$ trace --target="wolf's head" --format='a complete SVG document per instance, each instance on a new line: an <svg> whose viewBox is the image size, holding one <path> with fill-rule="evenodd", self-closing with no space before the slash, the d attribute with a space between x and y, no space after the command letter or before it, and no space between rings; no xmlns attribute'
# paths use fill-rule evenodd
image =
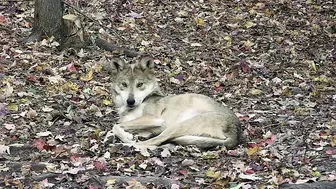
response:
<svg viewBox="0 0 336 189"><path fill-rule="evenodd" d="M125 63L122 59L116 58L104 65L105 69L109 71L111 75L112 83L112 93L114 100L115 104L119 110L119 114L126 110L133 109L140 105L144 101L146 97L154 93L160 93L160 89L156 79L154 75L154 63L153 58L149 56L144 56L146 57L141 58L139 62L135 64L129 64Z"/></svg>

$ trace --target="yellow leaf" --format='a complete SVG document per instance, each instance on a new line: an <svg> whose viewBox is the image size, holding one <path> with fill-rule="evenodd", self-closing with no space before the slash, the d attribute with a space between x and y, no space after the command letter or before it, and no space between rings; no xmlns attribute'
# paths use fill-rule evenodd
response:
<svg viewBox="0 0 336 189"><path fill-rule="evenodd" d="M139 48L140 53L141 52L144 52L146 50L144 49L146 48L143 47Z"/></svg>
<svg viewBox="0 0 336 189"><path fill-rule="evenodd" d="M331 138L331 142L330 143L332 147L335 147L336 145L336 136L334 136Z"/></svg>
<svg viewBox="0 0 336 189"><path fill-rule="evenodd" d="M15 104L12 103L8 105L7 108L9 110L17 112L18 110L18 106Z"/></svg>
<svg viewBox="0 0 336 189"><path fill-rule="evenodd" d="M317 71L317 69L316 65L314 61L309 61L309 63L310 63L313 70L316 71Z"/></svg>
<svg viewBox="0 0 336 189"><path fill-rule="evenodd" d="M100 64L98 64L99 65L96 65L94 70L96 71L94 72L101 72L103 68L104 67Z"/></svg>
<svg viewBox="0 0 336 189"><path fill-rule="evenodd" d="M216 153L208 153L206 152L202 154L202 158L205 159L217 159L218 158L218 154Z"/></svg>
<svg viewBox="0 0 336 189"><path fill-rule="evenodd" d="M102 87L94 87L93 90L96 95L105 95L105 96L109 95L108 90Z"/></svg>
<svg viewBox="0 0 336 189"><path fill-rule="evenodd" d="M258 89L254 89L250 90L250 93L253 95L258 95L262 93L262 91Z"/></svg>
<svg viewBox="0 0 336 189"><path fill-rule="evenodd" d="M254 44L249 40L245 41L244 42L244 46L248 48L249 48Z"/></svg>
<svg viewBox="0 0 336 189"><path fill-rule="evenodd" d="M96 138L100 138L100 134L101 130L99 129L95 129L94 131L94 135Z"/></svg>
<svg viewBox="0 0 336 189"><path fill-rule="evenodd" d="M291 96L292 95L292 91L288 88L286 88L282 91L282 95L287 96Z"/></svg>
<svg viewBox="0 0 336 189"><path fill-rule="evenodd" d="M111 105L113 103L109 100L105 99L104 101L103 99L103 103L106 105Z"/></svg>
<svg viewBox="0 0 336 189"><path fill-rule="evenodd" d="M27 98L24 98L20 99L21 104L22 103L25 103L29 101Z"/></svg>
<svg viewBox="0 0 336 189"><path fill-rule="evenodd" d="M291 52L292 56L296 56L297 55L295 49L294 45L291 49Z"/></svg>
<svg viewBox="0 0 336 189"><path fill-rule="evenodd" d="M226 47L230 47L232 43L232 40L230 36L225 36L224 39L225 40L227 41L226 46Z"/></svg>
<svg viewBox="0 0 336 189"><path fill-rule="evenodd" d="M255 15L257 12L253 9L252 9L249 11L250 15Z"/></svg>
<svg viewBox="0 0 336 189"><path fill-rule="evenodd" d="M249 157L250 156L254 155L261 150L261 147L256 146L252 148L249 148L247 153Z"/></svg>
<svg viewBox="0 0 336 189"><path fill-rule="evenodd" d="M257 3L255 6L257 7L255 8L262 9L266 6L265 5L264 3Z"/></svg>
<svg viewBox="0 0 336 189"><path fill-rule="evenodd" d="M117 182L116 181L115 179L111 179L107 180L107 181L105 186L113 185Z"/></svg>
<svg viewBox="0 0 336 189"><path fill-rule="evenodd" d="M312 172L312 175L316 177L321 177L322 176L320 172L316 171Z"/></svg>
<svg viewBox="0 0 336 189"><path fill-rule="evenodd" d="M312 28L313 30L317 30L320 29L320 26L316 24L312 24Z"/></svg>
<svg viewBox="0 0 336 189"><path fill-rule="evenodd" d="M215 169L211 167L212 168L210 168L206 171L205 175L210 178L215 178L216 179L220 177L221 173L220 171L216 171L215 173Z"/></svg>
<svg viewBox="0 0 336 189"><path fill-rule="evenodd" d="M322 75L322 76L314 78L313 81L318 81L328 83L328 78L327 77Z"/></svg>
<svg viewBox="0 0 336 189"><path fill-rule="evenodd" d="M215 184L223 187L227 185L229 185L227 184L231 181L230 177L225 177L227 178L222 178L216 181Z"/></svg>
<svg viewBox="0 0 336 189"><path fill-rule="evenodd" d="M93 70L90 70L88 74L84 76L81 76L80 79L84 81L88 81L92 80L93 76Z"/></svg>
<svg viewBox="0 0 336 189"><path fill-rule="evenodd" d="M247 21L245 25L246 28L250 28L254 26L255 24L253 22L249 21Z"/></svg>
<svg viewBox="0 0 336 189"><path fill-rule="evenodd" d="M205 20L199 17L197 20L197 26L202 26L203 27L205 23L204 21Z"/></svg>
<svg viewBox="0 0 336 189"><path fill-rule="evenodd" d="M79 86L77 84L70 82L69 82L65 84L66 86L66 88L70 89L77 92L79 90Z"/></svg>

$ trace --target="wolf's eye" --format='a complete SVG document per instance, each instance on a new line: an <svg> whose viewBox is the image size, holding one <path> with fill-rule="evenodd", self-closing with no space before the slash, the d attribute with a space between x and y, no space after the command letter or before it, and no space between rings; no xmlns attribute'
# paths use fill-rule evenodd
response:
<svg viewBox="0 0 336 189"><path fill-rule="evenodd" d="M138 83L137 86L137 88L141 88L143 85L143 83Z"/></svg>
<svg viewBox="0 0 336 189"><path fill-rule="evenodd" d="M127 87L127 83L124 82L120 84L122 85L122 86L126 88Z"/></svg>

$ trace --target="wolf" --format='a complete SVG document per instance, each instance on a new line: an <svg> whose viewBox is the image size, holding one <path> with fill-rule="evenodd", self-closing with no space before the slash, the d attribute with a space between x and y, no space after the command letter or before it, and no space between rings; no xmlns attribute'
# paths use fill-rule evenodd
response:
<svg viewBox="0 0 336 189"><path fill-rule="evenodd" d="M218 146L224 146L228 149L234 148L239 144L240 134L240 123L238 117L228 107L224 106L215 100L205 95L191 93L165 96L161 91L157 80L154 73L154 59L150 56L144 56L136 64L127 64L123 59L115 58L104 65L104 68L109 71L112 82L111 91L114 103L118 111L120 118L118 122L113 126L112 131L123 143L134 144L142 146L159 146L166 143L175 143L181 145L194 145L200 148L212 148ZM134 136L146 138L146 140L137 142Z"/></svg>

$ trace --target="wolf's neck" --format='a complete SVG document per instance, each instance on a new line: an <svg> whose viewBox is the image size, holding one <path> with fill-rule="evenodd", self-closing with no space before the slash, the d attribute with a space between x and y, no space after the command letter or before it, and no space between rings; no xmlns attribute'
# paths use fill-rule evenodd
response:
<svg viewBox="0 0 336 189"><path fill-rule="evenodd" d="M155 91L153 92L146 97L143 101L144 102L148 101L150 99L157 99L161 98L165 96L161 91Z"/></svg>

